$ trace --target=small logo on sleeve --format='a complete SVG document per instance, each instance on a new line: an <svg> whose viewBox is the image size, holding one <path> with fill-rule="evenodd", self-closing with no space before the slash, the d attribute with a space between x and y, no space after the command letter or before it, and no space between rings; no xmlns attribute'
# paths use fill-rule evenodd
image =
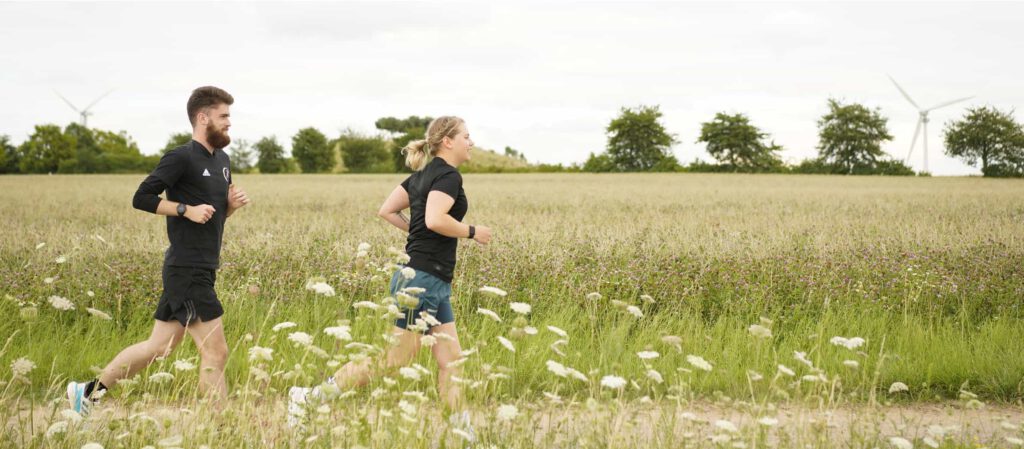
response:
<svg viewBox="0 0 1024 449"><path fill-rule="evenodd" d="M222 169L222 173L224 177L225 181L230 182L229 178L230 176L229 168L225 167Z"/></svg>
<svg viewBox="0 0 1024 449"><path fill-rule="evenodd" d="M208 169L204 169L202 176L207 177L211 176L210 171L209 173Z"/></svg>

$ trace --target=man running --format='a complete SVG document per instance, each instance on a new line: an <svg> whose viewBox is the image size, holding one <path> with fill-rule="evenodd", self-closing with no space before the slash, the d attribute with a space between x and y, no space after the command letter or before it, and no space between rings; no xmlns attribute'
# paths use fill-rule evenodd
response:
<svg viewBox="0 0 1024 449"><path fill-rule="evenodd" d="M199 384L201 391L220 405L227 394L224 372L228 351L221 318L224 312L214 289L225 220L237 210L250 202L246 193L232 184L229 156L223 150L230 142L228 131L231 124L229 110L234 98L221 88L206 86L194 89L187 103L188 117L193 128L193 141L165 153L155 169L140 185L133 199L133 206L137 209L167 217L167 232L170 245L165 253L162 275L163 292L154 314L154 327L148 339L123 349L103 370L99 377L89 382L70 382L67 386L67 394L72 410L84 415L106 389L114 387L119 380L131 377L160 357L167 357L188 331L196 343L200 354ZM157 196L166 190L166 199Z"/></svg>

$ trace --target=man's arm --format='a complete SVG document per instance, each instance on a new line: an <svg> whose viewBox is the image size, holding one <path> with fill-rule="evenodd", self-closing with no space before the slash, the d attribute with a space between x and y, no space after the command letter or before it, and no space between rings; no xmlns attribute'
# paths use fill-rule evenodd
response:
<svg viewBox="0 0 1024 449"><path fill-rule="evenodd" d="M163 216L177 216L177 208L179 203L163 199L157 195L166 190L167 186L164 182L154 175L149 175L140 185L133 198L133 207L137 209ZM206 204L197 206L186 206L185 217L194 222L202 224L209 220L216 210L211 206Z"/></svg>

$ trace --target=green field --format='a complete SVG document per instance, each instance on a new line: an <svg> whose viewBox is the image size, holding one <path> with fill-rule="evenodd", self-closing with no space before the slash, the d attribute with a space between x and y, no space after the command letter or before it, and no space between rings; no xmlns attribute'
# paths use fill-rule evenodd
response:
<svg viewBox="0 0 1024 449"><path fill-rule="evenodd" d="M502 447L563 446L558 427L542 438L528 432L550 410L580 410L597 421L573 441L579 447L633 447L627 432L600 423L604 412L649 407L670 411L648 424L653 436L643 446L675 447L676 421L665 418L694 403L711 403L757 416L790 403L821 410L845 406L966 404L975 395L984 403L1016 407L1024 393L1024 319L1024 181L969 178L916 178L667 174L559 174L465 175L470 206L466 221L494 228L491 246L462 241L452 298L463 349L477 349L463 364L467 398L482 422L491 422L500 404L517 404L520 415L511 422L480 427L484 442ZM382 335L392 326L377 311L351 306L357 301L385 301L393 248L404 248L404 236L375 216L377 209L401 175L241 175L234 181L248 191L254 203L227 220L218 285L231 354L227 372L233 407L192 427L166 422L148 427L129 415L147 407L191 407L190 416L207 416L194 401L197 372L174 370L174 360L198 360L190 342L105 399L112 411L72 426L95 429L42 435L58 420L64 381L89 378L124 346L147 337L160 290L160 267L167 242L163 219L132 209L130 201L142 175L116 176L0 176L0 311L6 318L0 326L0 419L8 424L0 446L77 447L93 440L108 448L153 445L178 430L185 440L168 446L259 447L266 444L323 447L430 447L458 442L439 425L401 421L395 407L408 391L424 392L423 415L439 414L432 374L417 382L399 377L347 395L302 437L283 434L280 409L288 385L318 383L340 363L387 347ZM765 434L755 425L732 436L750 446L791 441L829 448L829 441L802 432L796 441ZM510 302L529 303L533 311L524 317L539 333L517 337ZM351 325L353 340L377 347L338 342L322 330L340 323ZM559 377L547 368L549 359L578 370L587 380ZM304 288L313 278L322 278L338 292L331 298ZM853 438L848 447L888 445L886 434ZM286 337L297 330L313 335L315 349L294 346ZM249 347L273 348L273 361L250 362ZM23 377L13 377L12 363L23 356L36 366ZM836 336L866 340L853 350L829 342ZM59 311L47 301L52 295L69 299L76 309ZM606 374L630 381L620 390L600 386ZM687 361L688 355L703 357L714 368L705 372ZM479 292L484 285L508 291L504 299ZM174 374L165 385L149 380L158 371ZM756 337L747 328L759 322L771 336ZM476 311L489 308L503 318L499 323ZM87 306L111 315L110 321L86 313ZM888 393L893 382L905 383L910 391ZM286 320L298 326L276 332L271 327ZM515 353L500 345L497 336L509 337ZM428 351L417 362L434 372ZM372 246L366 257L356 257L362 242ZM642 361L639 351L657 351L658 357ZM566 331L568 342L551 330L548 325ZM807 364L793 356L804 351Z"/></svg>

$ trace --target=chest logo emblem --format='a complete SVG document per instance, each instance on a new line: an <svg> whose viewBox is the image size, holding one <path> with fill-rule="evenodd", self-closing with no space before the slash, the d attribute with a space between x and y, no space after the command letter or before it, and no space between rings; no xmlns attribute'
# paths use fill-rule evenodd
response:
<svg viewBox="0 0 1024 449"><path fill-rule="evenodd" d="M204 169L202 176L207 177L211 176L210 171L209 173L208 169Z"/></svg>
<svg viewBox="0 0 1024 449"><path fill-rule="evenodd" d="M222 173L226 182L229 182L229 178L230 174L229 170L226 166L222 169Z"/></svg>

